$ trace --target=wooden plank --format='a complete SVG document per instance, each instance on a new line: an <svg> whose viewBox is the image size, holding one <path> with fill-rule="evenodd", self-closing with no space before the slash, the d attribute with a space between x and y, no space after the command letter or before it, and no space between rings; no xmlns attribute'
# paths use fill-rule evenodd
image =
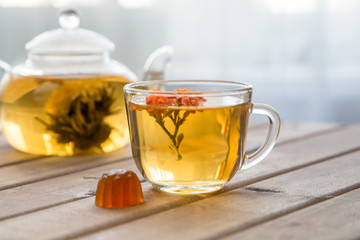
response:
<svg viewBox="0 0 360 240"><path fill-rule="evenodd" d="M48 157L28 162L24 162L21 164L11 165L6 167L0 168L0 190L2 190L18 186L51 178L96 167L105 165L113 162L131 158L131 153L129 148L124 148L114 152L103 154L72 157Z"/></svg>
<svg viewBox="0 0 360 240"><path fill-rule="evenodd" d="M62 168L74 167L79 163L78 157L51 157L39 156L23 153L12 149L10 145L7 144L0 147L0 190L8 188L12 186L17 186L31 182L30 178L39 179L45 179L50 177L49 173L46 169L51 168L51 174L54 176L59 176L64 172ZM87 158L89 161L89 167L93 166L94 158L105 159L109 157L113 158L112 154L117 154L121 159L123 152L127 152L125 158L131 157L130 150L130 145L116 152L102 155L90 156L82 156L80 161L82 166L79 169L85 168ZM260 125L255 125L257 130L262 129ZM254 147L258 145L258 143L254 143L254 145L249 145ZM17 164L22 164L18 166L12 166ZM2 179L6 179L6 181L2 181ZM256 131L254 135L256 136Z"/></svg>
<svg viewBox="0 0 360 240"><path fill-rule="evenodd" d="M339 130L342 126L336 123L312 123L312 122L297 124L299 123L284 122L281 126L280 133L276 143L277 145L285 143L290 141L297 140L302 139L300 138L308 137L331 131ZM268 128L268 124L264 124L262 125L254 126L253 128L249 129L247 139L247 145L246 150L252 150L260 146L264 141L267 134Z"/></svg>
<svg viewBox="0 0 360 240"><path fill-rule="evenodd" d="M233 240L242 239L289 239L293 240L308 239L329 240L334 239L360 239L360 189L358 189L329 200L320 203L268 222L232 235L222 238L223 239Z"/></svg>
<svg viewBox="0 0 360 240"><path fill-rule="evenodd" d="M37 176L33 176L38 178L47 176L42 176L45 171L43 170L47 168L46 164L50 163L55 165L56 164L68 163L72 165L76 165L76 161L72 158L68 158L64 157L65 158L47 158L40 161L36 161L33 163L29 163L25 165L19 166L14 166L10 168L0 170L2 176L10 182L12 178L16 181L20 181L19 186L24 180L20 177L14 174L14 172L21 173L16 169L22 168L21 174L23 177L27 176L31 177L34 169L42 168L42 171L34 171ZM333 125L325 125L325 127L320 127L317 123L316 125L312 124L313 125L306 124L305 127L298 127L293 124L285 124L285 130L289 130L283 133L282 136L286 136L288 131L294 139L296 136L296 131L302 137L304 132L308 133L312 133L326 129L332 129ZM262 131L267 129L263 128L264 129L257 128L260 132L261 135L263 135ZM105 157L106 159L107 155L102 156L100 155L95 156L101 158ZM62 170L57 165L55 169ZM249 146L254 146L259 143L255 143ZM256 136L256 130L254 132L253 136ZM13 185L17 184L17 182L12 182ZM290 139L289 137L284 139ZM10 152L13 153L18 153L16 152ZM0 185L0 187L5 187ZM29 170L30 172L25 171Z"/></svg>
<svg viewBox="0 0 360 240"><path fill-rule="evenodd" d="M99 177L101 173L111 169L122 168L134 170L138 173L132 160L125 160L127 161L112 164L97 168L78 172L64 176L33 183L1 191L0 192L0 206L2 205L7 206L5 210L0 212L0 220L14 216L23 214L27 212L35 211L78 199L89 197L89 193L93 192L97 182L94 183L94 177ZM304 132L310 133L329 128L327 127L314 128L315 125L306 125L309 129L306 127L297 127L289 123L289 127L284 129L291 130L291 133L294 138L296 137L295 132L298 132L301 137ZM57 186L54 190L51 186ZM30 197L36 195L36 198ZM295 131L291 129L295 127ZM282 136L286 135L286 131Z"/></svg>
<svg viewBox="0 0 360 240"><path fill-rule="evenodd" d="M360 150L358 152L317 164L252 185L244 189L238 189L196 202L128 223L89 235L85 235L82 239L111 239L115 238L132 239L191 239L194 235L198 239L218 239L224 235L248 228L316 203L324 201L337 195L360 187L360 176L357 171L360 167ZM256 237L248 239L268 239L265 237ZM347 214L351 214L354 209L347 209ZM186 231L177 231L180 229L186 229ZM310 236L313 240L315 236ZM233 239L243 239L236 237ZM273 232L277 231L276 227Z"/></svg>
<svg viewBox="0 0 360 240"><path fill-rule="evenodd" d="M346 191L342 186L348 186L350 181L353 184L360 183L360 176L359 172L360 166L360 148L359 150L321 163L310 165L308 167L277 176L251 185L251 187L245 187L249 190L260 191L267 191L279 193L283 193L289 195L296 195L317 197L318 198L322 197L329 198L334 196L330 194L336 189L340 191Z"/></svg>
<svg viewBox="0 0 360 240"><path fill-rule="evenodd" d="M282 126L281 133L279 137L278 142L279 143L313 134L319 133L325 131L336 130L339 126L338 124L328 123L329 124L311 123L300 124L292 123L284 123ZM14 149L8 144L6 142L5 138L0 134L0 168L2 167L33 160L39 158L43 158L43 157L35 155L28 154L20 152ZM267 133L268 125L266 124L255 123L249 127L247 143L247 150L253 150L259 147L263 142Z"/></svg>
<svg viewBox="0 0 360 240"><path fill-rule="evenodd" d="M96 168L58 177L21 186L0 191L0 204L1 208L0 215L0 221L12 217L47 208L88 197L95 195L97 183L102 174L103 173L115 169L128 169L134 171L139 177L140 181L145 181L137 169L132 159L130 159Z"/></svg>
<svg viewBox="0 0 360 240"><path fill-rule="evenodd" d="M12 165L17 163L21 163L25 161L31 161L35 159L41 158L45 157L43 156L29 154L18 151L12 148L7 142L7 141L0 131L0 168L5 166ZM268 127L264 123L257 121L254 123L252 123L250 128L255 130L255 135L254 133L255 137L257 133L256 131L262 130L264 133L266 131ZM255 147L261 143L261 142L256 143L256 141L253 146ZM328 127L334 126L332 125L325 125Z"/></svg>
<svg viewBox="0 0 360 240"><path fill-rule="evenodd" d="M30 161L26 161L22 158L15 158L24 155L33 156L24 154L20 155L21 153L12 150L2 155L2 161L4 165L0 170L0 190L6 189L54 177L69 173L69 171L74 172L94 167L108 162L115 161L118 156L119 159L123 158L127 158L131 156L130 149L131 148L127 147L112 153L100 155L72 157L45 157L39 158L35 157ZM314 125L306 125L303 127L298 127L293 124L284 124L285 132L281 135L285 136L283 141L297 138L296 132L300 137L304 136L304 132L308 133L312 133L326 129L334 129L335 126L331 124L326 125L322 127ZM252 136L256 136L256 134L260 134L263 142L264 136L264 131L267 127L265 128L258 128L254 130ZM252 148L256 147L260 142L252 142L249 139L248 146ZM20 164L10 164L12 160L16 162ZM291 137L286 137L288 131ZM16 159L14 160L11 157Z"/></svg>
<svg viewBox="0 0 360 240"><path fill-rule="evenodd" d="M266 193L259 193L243 190L236 190L217 196L216 201L209 201L213 198L209 198L155 214L149 216L100 231L89 231L93 234L80 235L77 239L134 239L132 240L141 239L211 239L214 233L236 226L238 222L244 223L244 220L249 221L258 215L262 216L276 211L280 211L285 205L289 207L295 207L302 202L311 201L311 199L307 199L299 196L292 197ZM65 234L58 239L65 239L71 236ZM268 202L273 203L268 207L266 207Z"/></svg>
<svg viewBox="0 0 360 240"><path fill-rule="evenodd" d="M237 188L263 180L295 169L300 168L318 161L325 161L329 158L359 149L360 147L360 141L358 141L360 134L360 125L354 125L337 131L333 131L308 138L301 139L298 141L287 144L285 143L277 145L267 158L258 165L252 168L242 171L235 175L231 182L226 187L230 189Z"/></svg>
<svg viewBox="0 0 360 240"><path fill-rule="evenodd" d="M265 119L260 119L262 120L256 119L249 119L248 128L249 130L254 129L261 127L266 126L267 122L266 123Z"/></svg>
<svg viewBox="0 0 360 240"><path fill-rule="evenodd" d="M31 237L38 239L38 236L51 237L59 237L65 239L75 234L81 234L112 226L173 208L181 206L193 201L196 201L207 196L192 196L188 198L163 194L153 191L147 183L143 183L147 203L143 205L114 211L101 209L94 207L93 198L88 198L72 202L22 216L3 221L0 225L0 231L5 231L15 238L20 239L24 237L31 240ZM315 201L320 201L317 197L286 195L280 193L268 192L261 192L241 189L218 195L221 198L214 197L209 199L209 204L203 200L199 202L200 206L204 203L210 206L214 205L215 209L220 208L219 212L233 212L232 205L238 210L244 210L243 206L247 206L249 202L255 201L259 204L251 210L249 215L253 216L257 209L261 209L261 216L257 216L254 221L261 218L265 213L262 210L271 211L270 216L281 213L285 210L269 205L265 205L270 202L269 198L275 198L274 202L280 207L288 209L297 208ZM351 138L351 133L356 134L358 128L355 127L350 130L346 129L324 135L322 143L317 148L327 149L329 146L327 140L330 136L342 139L345 133ZM275 151L284 151L287 149L292 149L294 144L301 149L304 144L306 145L313 140L317 142L317 137L313 137L309 139L296 142L292 144L279 146ZM296 163L301 164L312 159L312 151L304 151L311 153L308 155L305 153L298 156ZM344 147L350 143L343 141L330 148L339 150L350 149L355 145ZM329 156L326 151L321 151L323 156ZM237 217L231 224L235 224L240 220ZM16 224L27 227L17 229ZM221 203L228 203L225 208L221 207ZM342 175L347 176L352 176L343 172ZM58 221L51 222L54 217ZM259 196L259 199L254 199L254 196ZM349 171L349 169L344 169L341 171ZM263 168L260 164L257 168ZM204 210L210 211L210 209L205 208ZM226 196L232 197L228 200ZM283 169L288 167L283 165ZM213 203L210 199L215 199ZM282 201L283 197L287 200ZM205 229L210 228L207 225ZM245 195L245 199L241 197Z"/></svg>
<svg viewBox="0 0 360 240"><path fill-rule="evenodd" d="M157 212L166 209L172 208L180 204L185 204L199 199L202 196L191 196L183 197L163 194L156 191L147 183L143 183L143 188L145 203L131 207L119 209L106 209L95 206L94 201L94 197L83 199L41 211L32 213L26 215L5 220L0 222L0 231L4 239L34 239L38 240L45 239L54 239L61 237L65 234L67 239L75 232L79 230L84 231L91 231L95 229L100 229L106 226L119 223L117 221L124 222L129 221L136 218L153 214Z"/></svg>
<svg viewBox="0 0 360 240"><path fill-rule="evenodd" d="M5 138L2 134L1 130L0 131L0 147L4 145L7 145L7 142ZM0 127L1 128L1 125Z"/></svg>
<svg viewBox="0 0 360 240"><path fill-rule="evenodd" d="M253 120L249 121L249 129L255 129L264 127L264 128L266 127L268 123L266 119L251 119ZM1 128L1 124L0 126L0 149L4 147L10 147L6 139L2 133Z"/></svg>
<svg viewBox="0 0 360 240"><path fill-rule="evenodd" d="M6 166L10 165L14 163L26 161L30 161L37 158L40 158L40 156L23 153L13 149L7 142L7 141L0 131L0 168Z"/></svg>
<svg viewBox="0 0 360 240"><path fill-rule="evenodd" d="M294 140L295 139L297 140L303 137L308 137L317 135L321 133L326 133L330 131L339 130L340 128L344 128L346 126L336 123L323 123L309 122L298 124L299 123L285 122L283 123L282 123L278 140L279 144L280 143L290 140ZM281 133L286 132L286 135ZM298 132L302 132L299 135Z"/></svg>
<svg viewBox="0 0 360 240"><path fill-rule="evenodd" d="M7 148L0 148L0 168L20 163L32 161L38 159L43 158L43 157L35 155L32 155L20 152L13 149L8 145Z"/></svg>

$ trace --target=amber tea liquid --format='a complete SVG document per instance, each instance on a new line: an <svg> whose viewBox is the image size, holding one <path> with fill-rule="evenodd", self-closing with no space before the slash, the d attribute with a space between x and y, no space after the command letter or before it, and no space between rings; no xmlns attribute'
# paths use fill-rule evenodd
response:
<svg viewBox="0 0 360 240"><path fill-rule="evenodd" d="M17 77L12 79L3 87L0 99L0 112L3 134L13 147L24 152L43 155L72 155L99 152L110 152L127 144L129 140L124 101L123 96L123 86L131 81L123 77L103 76L89 76L85 78L61 79L54 77Z"/></svg>
<svg viewBox="0 0 360 240"><path fill-rule="evenodd" d="M156 122L158 120L151 109L158 109L163 117L166 112L161 112L161 108L139 104L130 103L128 110L131 119L130 126L132 149L135 162L145 178L157 188L161 190L173 193L197 193L208 192L223 188L224 184L230 180L242 164L244 155L246 132L249 114L249 103L240 104L232 106L208 107L203 107L195 109L183 107L174 109L181 118L188 111L186 119L178 128L177 136L183 133L183 138L179 147L181 159L177 155L173 148L169 146L173 143L163 128L172 134L176 129L170 117L163 118L163 126Z"/></svg>

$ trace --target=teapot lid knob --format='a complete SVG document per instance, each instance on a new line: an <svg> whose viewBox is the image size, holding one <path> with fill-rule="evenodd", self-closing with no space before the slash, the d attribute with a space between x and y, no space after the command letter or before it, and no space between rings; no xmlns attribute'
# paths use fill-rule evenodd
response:
<svg viewBox="0 0 360 240"><path fill-rule="evenodd" d="M79 13L77 10L73 9L63 9L65 10L61 10L58 15L58 21L60 25L63 29L74 29L78 27L80 23Z"/></svg>
<svg viewBox="0 0 360 240"><path fill-rule="evenodd" d="M115 47L114 43L102 35L98 33L79 27L80 21L80 13L77 9L68 8L59 11L57 16L61 28L42 33L26 44L26 48L32 56L37 55L46 56L44 55L55 56L82 56L92 54L102 54L113 50Z"/></svg>

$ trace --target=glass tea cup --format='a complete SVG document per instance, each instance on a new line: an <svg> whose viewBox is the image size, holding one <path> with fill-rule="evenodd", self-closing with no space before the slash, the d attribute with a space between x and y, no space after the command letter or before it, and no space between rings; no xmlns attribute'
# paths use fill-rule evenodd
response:
<svg viewBox="0 0 360 240"><path fill-rule="evenodd" d="M240 169L247 169L262 161L270 152L274 146L280 130L280 118L276 111L268 105L252 103L251 99L253 90L251 85L232 81L182 80L180 81L154 81L140 82L127 84L124 88L133 157L138 168L143 176L157 189L165 192L181 194L195 194L213 192L221 189L235 174ZM251 155L245 155L245 149L248 121L250 113L266 115L270 120L269 131L262 146Z"/></svg>

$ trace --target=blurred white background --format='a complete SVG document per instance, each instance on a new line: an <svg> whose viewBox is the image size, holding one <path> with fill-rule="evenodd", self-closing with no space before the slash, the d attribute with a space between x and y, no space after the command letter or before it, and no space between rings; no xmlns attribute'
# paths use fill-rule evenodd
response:
<svg viewBox="0 0 360 240"><path fill-rule="evenodd" d="M40 33L59 27L57 21L56 14L61 7L76 6L81 12L81 27L96 31L106 36L116 44L117 48L112 54L113 58L125 64L139 76L146 58L155 49L165 44L173 45L175 49L174 60L166 75L166 79L224 79L251 83L254 88L253 100L274 106L284 121L323 121L349 123L360 122L360 0L219 0L27 0L0 0L0 59L7 61L12 65L23 62L26 58L24 44Z"/></svg>

